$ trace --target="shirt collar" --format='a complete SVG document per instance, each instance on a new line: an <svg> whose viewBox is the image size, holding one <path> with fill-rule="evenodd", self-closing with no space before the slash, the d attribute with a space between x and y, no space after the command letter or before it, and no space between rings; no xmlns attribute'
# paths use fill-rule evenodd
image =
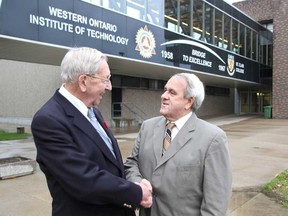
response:
<svg viewBox="0 0 288 216"><path fill-rule="evenodd" d="M191 116L192 115L192 111L190 112L184 116L177 120L172 123L176 123L175 124L178 130L180 130Z"/></svg>
<svg viewBox="0 0 288 216"><path fill-rule="evenodd" d="M63 96L79 110L89 121L88 115L87 117L88 110L87 106L80 100L69 92L64 86L64 84L63 83L59 90L59 93Z"/></svg>

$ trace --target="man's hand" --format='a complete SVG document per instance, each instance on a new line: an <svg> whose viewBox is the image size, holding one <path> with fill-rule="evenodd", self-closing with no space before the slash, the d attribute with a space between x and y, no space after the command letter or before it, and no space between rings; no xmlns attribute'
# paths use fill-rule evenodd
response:
<svg viewBox="0 0 288 216"><path fill-rule="evenodd" d="M135 183L137 184L141 187L142 191L142 201L140 203L141 206L145 208L150 208L152 205L152 187L151 183L147 180L146 179L142 179L140 183Z"/></svg>

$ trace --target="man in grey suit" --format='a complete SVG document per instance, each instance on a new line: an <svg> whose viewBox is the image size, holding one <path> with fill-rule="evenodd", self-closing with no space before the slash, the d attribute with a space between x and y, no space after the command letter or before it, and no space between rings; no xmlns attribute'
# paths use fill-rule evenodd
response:
<svg viewBox="0 0 288 216"><path fill-rule="evenodd" d="M148 120L143 123L131 154L127 159L124 165L127 179L134 182L140 182L144 179L150 181L153 188L153 206L149 209L140 208L140 216L178 216L182 215L201 216L222 216L226 214L227 208L231 194L232 175L230 158L228 148L227 138L225 132L216 126L198 118L194 112L202 105L205 93L203 83L193 74L185 73L175 74L170 78L165 86L164 91L161 97L161 105L160 112L162 116L153 118ZM172 128L171 141L170 146L163 148L163 140L168 122L172 122L176 125Z"/></svg>

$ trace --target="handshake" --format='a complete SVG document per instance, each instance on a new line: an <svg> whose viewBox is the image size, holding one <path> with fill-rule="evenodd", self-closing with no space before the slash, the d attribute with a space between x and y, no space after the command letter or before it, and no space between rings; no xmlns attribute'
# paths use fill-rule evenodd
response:
<svg viewBox="0 0 288 216"><path fill-rule="evenodd" d="M137 184L141 187L142 191L142 201L140 203L141 206L145 208L150 208L152 205L152 187L151 183L147 180L146 179L142 179L140 183L135 183Z"/></svg>

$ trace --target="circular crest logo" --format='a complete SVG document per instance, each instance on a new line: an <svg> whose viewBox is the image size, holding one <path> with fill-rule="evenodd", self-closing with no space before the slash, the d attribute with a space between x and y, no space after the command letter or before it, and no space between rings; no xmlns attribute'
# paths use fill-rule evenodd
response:
<svg viewBox="0 0 288 216"><path fill-rule="evenodd" d="M137 46L136 46L135 50L139 51L141 56L144 58L150 58L157 53L155 52L156 42L153 33L149 30L148 29L148 28L145 24L145 27L138 30L136 36L136 42Z"/></svg>

